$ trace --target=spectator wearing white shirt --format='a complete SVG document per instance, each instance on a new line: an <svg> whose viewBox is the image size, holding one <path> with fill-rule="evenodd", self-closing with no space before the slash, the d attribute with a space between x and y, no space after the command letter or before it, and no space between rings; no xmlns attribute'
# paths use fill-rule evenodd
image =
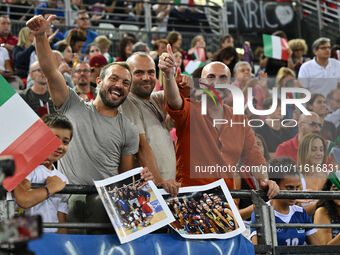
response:
<svg viewBox="0 0 340 255"><path fill-rule="evenodd" d="M313 52L315 56L312 60L303 64L300 69L298 78L304 87L308 89L312 93L321 93L326 97L329 92L333 89L337 88L340 84L340 61L330 58L331 50L330 39L322 37L316 40L315 40L312 46Z"/></svg>

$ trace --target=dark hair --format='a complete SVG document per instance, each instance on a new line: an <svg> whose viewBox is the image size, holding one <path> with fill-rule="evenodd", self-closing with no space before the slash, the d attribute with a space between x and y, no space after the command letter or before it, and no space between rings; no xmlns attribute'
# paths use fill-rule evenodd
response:
<svg viewBox="0 0 340 255"><path fill-rule="evenodd" d="M311 96L310 100L306 103L307 109L310 110L311 110L312 105L313 105L315 100L319 97L321 97L325 98L324 95L323 95L319 93L313 93Z"/></svg>
<svg viewBox="0 0 340 255"><path fill-rule="evenodd" d="M192 75L192 78L195 78L200 79L202 74L203 68L204 70L205 65L201 66L195 69L191 75ZM199 87L200 86L196 87L199 88Z"/></svg>
<svg viewBox="0 0 340 255"><path fill-rule="evenodd" d="M74 48L74 44L75 46L76 42L81 41L86 42L87 38L86 34L78 29L76 28L75 28L71 30L67 36L66 35L65 42L68 43L71 47L73 52L75 52Z"/></svg>
<svg viewBox="0 0 340 255"><path fill-rule="evenodd" d="M56 50L62 53L62 52L66 51L65 50L69 45L65 43L60 43L56 45L55 50Z"/></svg>
<svg viewBox="0 0 340 255"><path fill-rule="evenodd" d="M49 114L42 117L42 120L48 127L53 128L66 129L70 131L71 131L71 135L70 139L72 139L73 133L73 128L72 124L68 118L64 115L57 113L52 113L54 114Z"/></svg>
<svg viewBox="0 0 340 255"><path fill-rule="evenodd" d="M127 56L126 55L125 50L126 46L130 43L134 44L134 41L132 37L123 37L120 41L118 53L118 55L122 60L123 61L127 61L125 60L129 57Z"/></svg>
<svg viewBox="0 0 340 255"><path fill-rule="evenodd" d="M277 30L279 31L275 31L272 35L287 39L287 36L285 32L281 30Z"/></svg>
<svg viewBox="0 0 340 255"><path fill-rule="evenodd" d="M264 157L267 162L270 160L270 157L267 145L262 135L258 133L255 133L255 137L259 138L261 141L263 145L264 149Z"/></svg>
<svg viewBox="0 0 340 255"><path fill-rule="evenodd" d="M270 180L275 181L279 186L281 181L281 180L289 176L299 176L299 174L296 167L296 163L291 158L285 157L279 157L281 158L276 158L269 160L268 164L268 168L270 165L271 169L280 169L280 171L268 171L268 173Z"/></svg>
<svg viewBox="0 0 340 255"><path fill-rule="evenodd" d="M338 206L335 204L333 200L319 200L317 203L316 208L323 207L325 208L330 219L334 221L336 223L340 222L340 217L339 213L337 209ZM331 180L329 179L328 178L322 189L322 191L330 191L332 184Z"/></svg>
<svg viewBox="0 0 340 255"><path fill-rule="evenodd" d="M172 31L168 34L167 39L167 40L172 47L172 44L176 42L181 35L180 33L175 31Z"/></svg>
<svg viewBox="0 0 340 255"><path fill-rule="evenodd" d="M336 129L335 125L331 122L327 121L324 121L321 129L320 133L323 138L328 140L333 141L336 139ZM331 136L328 136L329 135Z"/></svg>
<svg viewBox="0 0 340 255"><path fill-rule="evenodd" d="M236 64L239 60L239 58L238 54L236 50L233 46L227 46L229 47L222 48L215 52L212 58L212 61L218 61L223 63L223 60L230 59L228 58L234 57L234 58L228 66L231 72L233 72L233 70ZM232 74L233 76L233 73Z"/></svg>
<svg viewBox="0 0 340 255"><path fill-rule="evenodd" d="M91 47L94 46L95 46L99 48L101 51L101 49L98 43L94 42L91 42L93 43L88 44L85 51L86 54L89 55Z"/></svg>
<svg viewBox="0 0 340 255"><path fill-rule="evenodd" d="M165 39L160 39L156 41L153 46L153 50L156 51L159 49L160 44L162 44L162 43L166 45L168 44L168 41Z"/></svg>
<svg viewBox="0 0 340 255"><path fill-rule="evenodd" d="M233 36L229 34L227 34L223 36L220 41L220 48L221 46L226 40L227 39L232 38L233 40Z"/></svg>

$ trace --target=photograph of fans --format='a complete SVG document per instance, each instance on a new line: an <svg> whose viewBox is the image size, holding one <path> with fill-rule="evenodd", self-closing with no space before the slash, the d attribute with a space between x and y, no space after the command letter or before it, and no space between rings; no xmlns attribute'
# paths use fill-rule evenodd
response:
<svg viewBox="0 0 340 255"><path fill-rule="evenodd" d="M145 182L141 177L139 172L126 178L117 181L109 180L115 177L106 179L102 181L96 181L97 190L101 197L105 207L117 234L123 244L124 240L129 241L145 234L153 231L167 224L173 220L171 213L166 211L166 204L158 199L157 200L156 187L150 186L154 183ZM104 185L99 185L97 184L104 181ZM124 238L131 235L131 237L127 239ZM169 220L168 214L171 216ZM159 195L161 200L163 198Z"/></svg>
<svg viewBox="0 0 340 255"><path fill-rule="evenodd" d="M206 234L224 234L236 230L238 227L237 221L220 186L201 193L200 191L187 193L180 193L177 197L173 198L168 195L163 195L164 198L167 204L174 216L176 221L170 224L174 229L181 234L197 235Z"/></svg>

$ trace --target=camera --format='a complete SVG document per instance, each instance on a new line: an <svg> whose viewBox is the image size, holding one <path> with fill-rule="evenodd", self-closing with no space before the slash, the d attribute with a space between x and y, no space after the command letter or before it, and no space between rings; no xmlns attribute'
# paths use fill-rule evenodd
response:
<svg viewBox="0 0 340 255"><path fill-rule="evenodd" d="M8 156L9 157L0 157L0 183L2 183L3 179L7 177L11 176L14 174L15 164L13 158Z"/></svg>
<svg viewBox="0 0 340 255"><path fill-rule="evenodd" d="M14 251L23 252L19 254L33 254L27 251L27 242L30 240L39 238L42 234L42 220L40 215L35 216L18 216L10 219L2 220L0 223L0 254L4 254L3 252L7 252L6 254L13 254L10 252ZM9 157L0 157L0 183L2 183L5 178L13 175L15 170L15 165L14 161L12 157L8 156ZM5 196L6 192L2 186L0 192L2 193L0 199L5 200ZM7 208L1 207L2 211ZM7 201L0 201L5 202Z"/></svg>
<svg viewBox="0 0 340 255"><path fill-rule="evenodd" d="M40 215L33 216L18 216L0 223L0 245L5 244L11 244L24 243L30 240L40 238L42 234L42 219Z"/></svg>

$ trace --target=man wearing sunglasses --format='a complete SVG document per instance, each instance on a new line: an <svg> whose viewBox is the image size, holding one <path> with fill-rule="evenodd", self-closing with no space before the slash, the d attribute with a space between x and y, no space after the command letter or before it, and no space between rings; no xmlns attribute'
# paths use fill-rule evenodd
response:
<svg viewBox="0 0 340 255"><path fill-rule="evenodd" d="M277 147L275 155L276 158L281 157L289 157L295 161L296 163L297 161L297 157L298 145L306 134L313 133L320 135L322 124L320 117L315 112L311 112L311 115L306 115L302 114L299 119L298 122L298 133L295 137L288 140L282 143Z"/></svg>

